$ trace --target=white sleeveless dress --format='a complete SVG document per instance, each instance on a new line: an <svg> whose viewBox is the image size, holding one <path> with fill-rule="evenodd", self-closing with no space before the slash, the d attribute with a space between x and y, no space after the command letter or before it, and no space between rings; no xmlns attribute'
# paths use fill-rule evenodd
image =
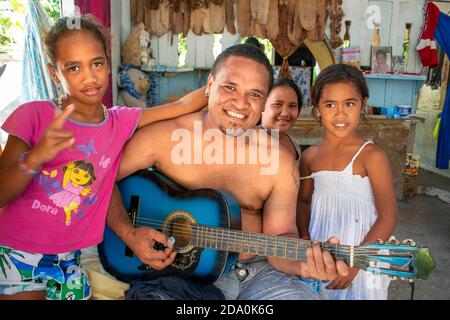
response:
<svg viewBox="0 0 450 320"><path fill-rule="evenodd" d="M309 176L301 179L314 178L314 189L311 206L311 214L309 230L311 239L324 242L333 236L339 238L341 244L358 246L372 227L377 218L377 214L372 190L368 176L363 178L359 175L353 175L353 163L364 147L373 141L367 141L361 147L344 170L340 171L325 170L316 172ZM388 288L390 280L387 276L374 275L371 273L360 270L349 288L341 290L330 290L325 287L330 283L320 283L320 292L325 299L340 300L379 300L387 299Z"/></svg>

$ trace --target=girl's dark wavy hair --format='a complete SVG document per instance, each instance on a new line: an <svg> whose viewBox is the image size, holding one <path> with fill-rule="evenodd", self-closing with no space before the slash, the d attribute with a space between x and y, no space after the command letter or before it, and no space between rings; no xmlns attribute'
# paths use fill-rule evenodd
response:
<svg viewBox="0 0 450 320"><path fill-rule="evenodd" d="M320 99L322 95L324 87L328 84L343 83L349 83L353 84L357 91L361 94L362 100L369 97L369 92L367 84L363 75L361 71L357 68L353 66L345 64L335 64L327 67L320 72L314 84L311 97L313 108L313 114L315 114L315 111L319 104Z"/></svg>
<svg viewBox="0 0 450 320"><path fill-rule="evenodd" d="M70 17L63 17L57 20L48 32L43 32L43 41L46 53L52 64L55 65L57 57L57 43L61 38L68 37L76 32L82 30L90 32L101 44L107 58L109 61L110 43L110 37L109 33L103 25L91 14L87 14L82 16Z"/></svg>

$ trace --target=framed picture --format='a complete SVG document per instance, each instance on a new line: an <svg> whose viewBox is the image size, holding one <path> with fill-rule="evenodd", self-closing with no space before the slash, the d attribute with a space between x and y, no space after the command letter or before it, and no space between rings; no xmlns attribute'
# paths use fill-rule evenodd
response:
<svg viewBox="0 0 450 320"><path fill-rule="evenodd" d="M376 47L372 46L371 49L371 67L372 73L385 73L392 72L392 47Z"/></svg>

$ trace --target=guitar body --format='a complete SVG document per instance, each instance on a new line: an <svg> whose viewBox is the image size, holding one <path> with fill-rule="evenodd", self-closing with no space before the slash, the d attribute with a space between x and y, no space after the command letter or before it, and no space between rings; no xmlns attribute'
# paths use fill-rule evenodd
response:
<svg viewBox="0 0 450 320"><path fill-rule="evenodd" d="M135 226L147 226L163 232L167 235L173 235L176 241L174 247L177 252L177 258L171 266L161 271L151 269L140 260L111 229L105 227L104 240L98 247L100 259L106 271L122 281L127 282L140 278L149 279L170 273L178 273L184 276L206 282L212 282L216 280L234 264L237 259L237 253L191 246L191 238L190 225L203 225L213 227L240 230L240 208L234 197L229 193L210 189L188 190L178 185L162 174L151 169L140 171L122 180L118 185L124 205L129 212L130 218Z"/></svg>
<svg viewBox="0 0 450 320"><path fill-rule="evenodd" d="M123 202L132 223L136 227L148 227L159 230L175 239L174 249L177 253L177 257L171 266L159 272L142 263L116 234L106 226L103 241L98 247L100 259L106 271L122 281L127 282L137 279L151 279L170 273L175 273L204 282L212 283L231 268L240 253L300 261L306 261L306 251L311 245L310 241L289 237L247 232L241 231L240 208L234 197L228 192L210 189L188 190L178 185L162 174L150 169L140 171L120 182L119 188ZM379 274L385 274L405 280L426 279L436 265L426 247L418 247L410 238L401 243L393 237L387 244L382 241L355 246L338 245L324 242L320 245L332 254L335 259L343 259L349 266ZM164 249L161 244L156 244L158 249Z"/></svg>

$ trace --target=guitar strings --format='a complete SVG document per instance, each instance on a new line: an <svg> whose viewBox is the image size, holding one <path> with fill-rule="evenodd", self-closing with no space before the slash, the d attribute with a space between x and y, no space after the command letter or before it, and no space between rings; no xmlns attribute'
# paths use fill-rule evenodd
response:
<svg viewBox="0 0 450 320"><path fill-rule="evenodd" d="M227 245L226 251L237 252L241 252L258 255L267 256L267 249L266 251L266 255L262 255L257 247L253 245L256 249L256 253L251 251L252 244L247 240L242 239L242 240L236 238L238 237L228 237L228 240L235 241L239 240L241 241L240 250L238 250L236 245ZM225 250L222 244L221 248L212 245L212 242L216 242L219 240L223 241L224 237L219 236L210 234L212 235L205 235L205 239L200 241L200 247L202 246L218 250ZM368 258L361 258L357 255L365 256L365 254L355 252L353 261L354 267L364 270L368 267ZM337 251L335 244L331 244L321 243L330 246L331 252L335 254L338 259L343 257L342 255L348 259L347 253L338 244ZM186 224L172 223L171 225L180 225L183 227L176 227L171 229L179 229L178 234L191 235L193 234L188 231L186 233ZM397 269L401 270L407 267L411 263L407 263L399 267L391 263L391 267L388 269ZM305 248L301 247L293 246L287 244L283 247L293 250L304 249L310 246L310 245ZM296 260L306 260L306 251L304 250L300 253L300 257L296 256ZM203 226L214 230L221 229L228 231L234 231L241 232L243 231L229 229L208 227L210 226ZM300 239L294 238L282 237L283 239L296 241ZM188 225L194 228L203 227L200 225ZM159 223L153 225L161 227L160 220L154 220ZM242 249L245 245L249 248L248 252ZM378 265L377 268L381 270L387 270ZM290 260L288 256L285 254L284 258ZM377 254L377 252L370 251L373 254ZM208 242L210 242L211 246L207 246ZM148 221L152 219L144 219ZM274 248L280 246L272 246ZM412 261L412 257L410 257L410 261ZM241 242L247 242L245 244Z"/></svg>
<svg viewBox="0 0 450 320"><path fill-rule="evenodd" d="M246 240L243 235L240 240L238 237L240 236L235 237L231 236L221 236L217 234L213 236L212 231L210 235L204 234L203 235L215 240L215 241L223 239L224 240L236 241L238 240L244 242L250 243L253 239ZM224 230L228 232L233 231L246 234L250 236L253 235L263 235L267 237L273 237L268 235L244 232L239 230L228 229L215 227L203 226L195 224L193 225L188 225L193 228L209 228L213 230ZM181 235L182 234L189 235L193 233L186 230L187 225L173 222L171 225L173 230L177 231L182 231ZM374 249L359 248L354 247L354 252L357 253L376 254L378 250ZM285 240L291 240L296 241L300 240L300 245L307 245L307 247L311 247L311 243L312 242L295 238L283 237L279 237ZM161 220L150 219L146 219L138 218L137 220L143 221L141 220L155 221L155 223L150 223L149 226L158 227L162 227ZM337 245L338 252L344 253L352 251L350 246ZM336 251L336 244L326 243L321 244L331 251ZM291 250L298 245L294 244L292 247L289 243L288 246ZM178 224L181 227L177 227Z"/></svg>
<svg viewBox="0 0 450 320"><path fill-rule="evenodd" d="M195 224L193 225L187 225L193 227L193 229L205 227L206 228L210 228L213 230L224 230L228 232L237 232L246 234L251 235L262 235L267 237L271 237L273 236L262 234L250 233L238 230L229 229L214 227L204 226ZM138 218L137 221L154 221L154 223L150 223L150 226L158 227L162 227L161 220L152 219ZM370 253L376 253L377 251L376 249L372 249L360 248L354 247L353 251L359 253L363 252ZM178 230L182 231L186 230L186 224L182 224L174 222L169 225L176 227L171 229L174 230ZM295 238L281 237L280 238L297 241L300 240L300 245L308 244L307 247L311 246L310 241L303 240ZM215 238L217 239L232 240L236 241L238 237L228 236L219 236ZM338 245L338 250L345 253L345 250L351 251L351 246ZM336 244L326 243L321 243L328 248L325 249L336 250ZM242 237L241 241L247 242L252 240L247 240ZM191 234L188 230L186 234ZM177 227L178 225L181 227Z"/></svg>
<svg viewBox="0 0 450 320"><path fill-rule="evenodd" d="M209 238L204 240L206 242L219 241L239 241L245 243L249 243L245 245L251 247L250 243L254 243L251 238L248 240L238 236L235 237L231 236L221 236L212 232L210 235L203 235ZM185 235L192 235L193 233L188 230L186 230L188 225L195 233L195 229L202 228L203 226L194 224L195 225L189 225L172 222L170 225L172 230L179 231L178 234ZM324 247L332 252L348 255L351 251L351 247L333 244L322 243ZM355 254L377 254L377 250L371 249L360 249L355 246L353 250ZM303 246L310 247L311 245L310 241L307 241L295 238L281 237L284 240L299 241L300 249L303 249ZM152 219L138 218L137 221L155 221L147 225L155 227L162 227L161 220ZM233 231L242 233L244 231L228 229L205 226L205 228L211 228L211 230L224 230L228 232ZM297 244L289 244L289 243L284 246L291 250L297 249ZM263 234L246 233L250 236L253 235L263 235ZM270 237L268 234L263 236ZM280 244L282 246L281 241Z"/></svg>

